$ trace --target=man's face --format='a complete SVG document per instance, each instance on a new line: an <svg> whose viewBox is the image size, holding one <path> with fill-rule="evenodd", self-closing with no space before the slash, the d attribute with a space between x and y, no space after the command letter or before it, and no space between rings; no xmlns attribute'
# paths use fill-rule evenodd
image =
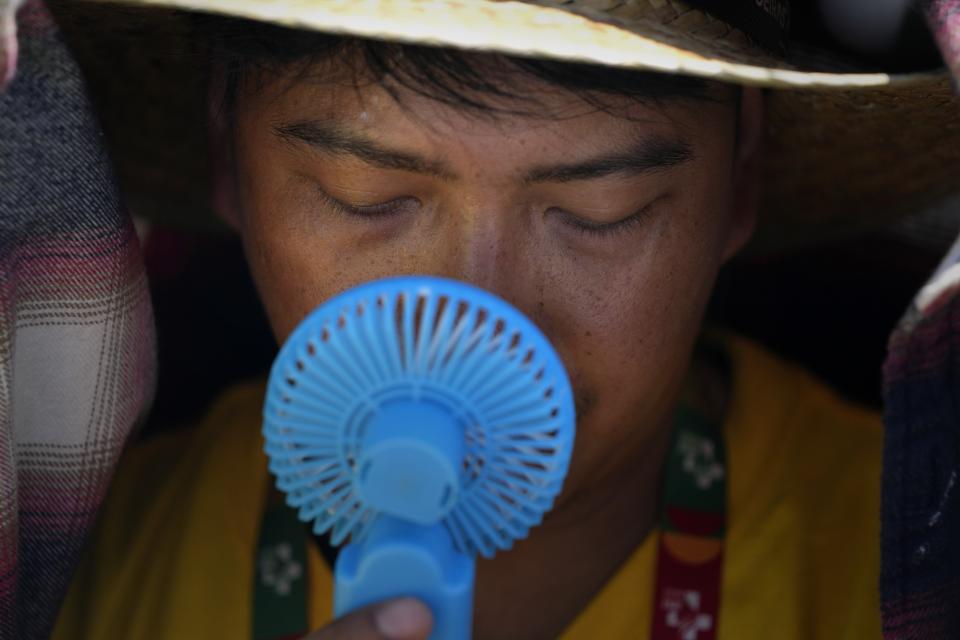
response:
<svg viewBox="0 0 960 640"><path fill-rule="evenodd" d="M399 274L437 274L469 282L501 296L532 318L557 348L573 381L579 413L577 443L565 493L577 492L626 470L668 421L719 265L745 241L753 220L748 171L736 138L734 100L676 100L659 104L623 104L611 112L599 111L569 93L530 82L529 93L538 100L537 115L480 116L401 90L401 104L376 82L355 84L328 69L328 83L280 78L238 98L234 135L237 196L235 223L242 235L252 272L277 339L283 341L308 312L335 294L370 279Z"/></svg>

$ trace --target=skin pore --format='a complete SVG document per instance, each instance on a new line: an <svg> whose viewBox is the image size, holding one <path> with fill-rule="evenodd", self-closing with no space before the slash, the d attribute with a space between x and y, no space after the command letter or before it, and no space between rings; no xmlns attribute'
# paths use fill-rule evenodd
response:
<svg viewBox="0 0 960 640"><path fill-rule="evenodd" d="M378 82L356 82L351 65L329 63L322 83L282 73L238 94L232 126L220 125L222 149L232 148L222 213L242 236L252 273L277 339L282 342L302 318L325 299L361 282L388 275L419 273L452 277L483 287L511 302L539 325L562 356L575 388L578 416L576 447L563 493L542 525L508 552L478 563L475 606L475 638L545 638L559 635L652 529L657 505L659 473L669 435L670 419L719 267L747 241L756 217L762 101L758 91L744 90L738 115L733 100L668 100L655 104L611 98L614 109L600 110L570 93L531 79L526 90L537 103L536 115L476 114L394 86L391 93Z"/></svg>

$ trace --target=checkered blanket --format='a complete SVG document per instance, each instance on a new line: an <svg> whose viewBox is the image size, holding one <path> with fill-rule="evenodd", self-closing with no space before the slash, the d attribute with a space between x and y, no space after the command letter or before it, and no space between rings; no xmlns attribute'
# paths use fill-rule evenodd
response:
<svg viewBox="0 0 960 640"><path fill-rule="evenodd" d="M889 640L960 639L960 239L931 281L919 294L890 340L888 358L884 367L886 440L884 456L882 542L883 561L881 581L885 637Z"/></svg>
<svg viewBox="0 0 960 640"><path fill-rule="evenodd" d="M960 639L960 243L959 239L928 284L920 291L889 342L888 357L884 367L885 441L883 472L881 594L885 640ZM924 9L948 67L960 82L960 0L925 0Z"/></svg>
<svg viewBox="0 0 960 640"><path fill-rule="evenodd" d="M926 13L929 24L940 49L947 67L951 70L955 79L960 83L960 0L922 0L922 4Z"/></svg>
<svg viewBox="0 0 960 640"><path fill-rule="evenodd" d="M40 0L25 5L18 14L21 46L18 75L0 99L0 639L47 638L73 569L128 435L147 405L153 386L154 341L152 316L135 233L119 203L105 153L78 72Z"/></svg>

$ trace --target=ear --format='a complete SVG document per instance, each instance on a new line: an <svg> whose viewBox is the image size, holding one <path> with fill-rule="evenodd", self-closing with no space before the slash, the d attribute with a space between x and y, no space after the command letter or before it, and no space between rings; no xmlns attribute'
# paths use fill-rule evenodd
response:
<svg viewBox="0 0 960 640"><path fill-rule="evenodd" d="M725 262L738 252L751 237L756 225L760 203L762 157L765 127L764 96L760 89L746 86L742 91L740 105L738 135L734 165L734 191L729 229L721 259Z"/></svg>
<svg viewBox="0 0 960 640"><path fill-rule="evenodd" d="M225 73L221 68L211 68L207 94L208 147L210 162L210 204L215 214L232 228L237 229L240 223L238 193L235 168L232 119L226 108L226 97L227 85Z"/></svg>

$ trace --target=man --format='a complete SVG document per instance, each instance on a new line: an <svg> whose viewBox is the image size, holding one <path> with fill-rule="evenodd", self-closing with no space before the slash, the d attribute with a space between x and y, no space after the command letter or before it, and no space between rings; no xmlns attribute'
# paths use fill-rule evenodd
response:
<svg viewBox="0 0 960 640"><path fill-rule="evenodd" d="M556 507L528 539L478 566L474 633L478 638L601 637L783 637L878 637L880 424L877 417L836 397L802 373L732 336L714 337L701 356L693 356L716 273L751 237L761 203L765 102L760 89L702 79L490 53L428 48L219 18L197 20L211 55L210 92L217 210L242 237L255 282L277 339L282 342L310 310L339 291L380 276L427 272L468 281L500 295L531 317L555 345L571 375L577 399L578 435L571 469ZM422 605L407 598L330 621L330 574L317 540L308 541L303 563L287 563L285 576L308 584L304 613L258 608L257 590L267 558L256 547L271 500L257 433L261 388L241 388L217 404L195 434L160 439L133 453L119 476L98 535L58 625L60 637L163 637L256 636L272 619L305 619L315 638L426 638L432 616ZM723 542L692 541L696 549L723 547L722 568L699 589L669 594L658 586L665 559L697 556L665 543L662 481L680 398L717 427L727 454ZM701 595L716 592L719 601L710 609Z"/></svg>

